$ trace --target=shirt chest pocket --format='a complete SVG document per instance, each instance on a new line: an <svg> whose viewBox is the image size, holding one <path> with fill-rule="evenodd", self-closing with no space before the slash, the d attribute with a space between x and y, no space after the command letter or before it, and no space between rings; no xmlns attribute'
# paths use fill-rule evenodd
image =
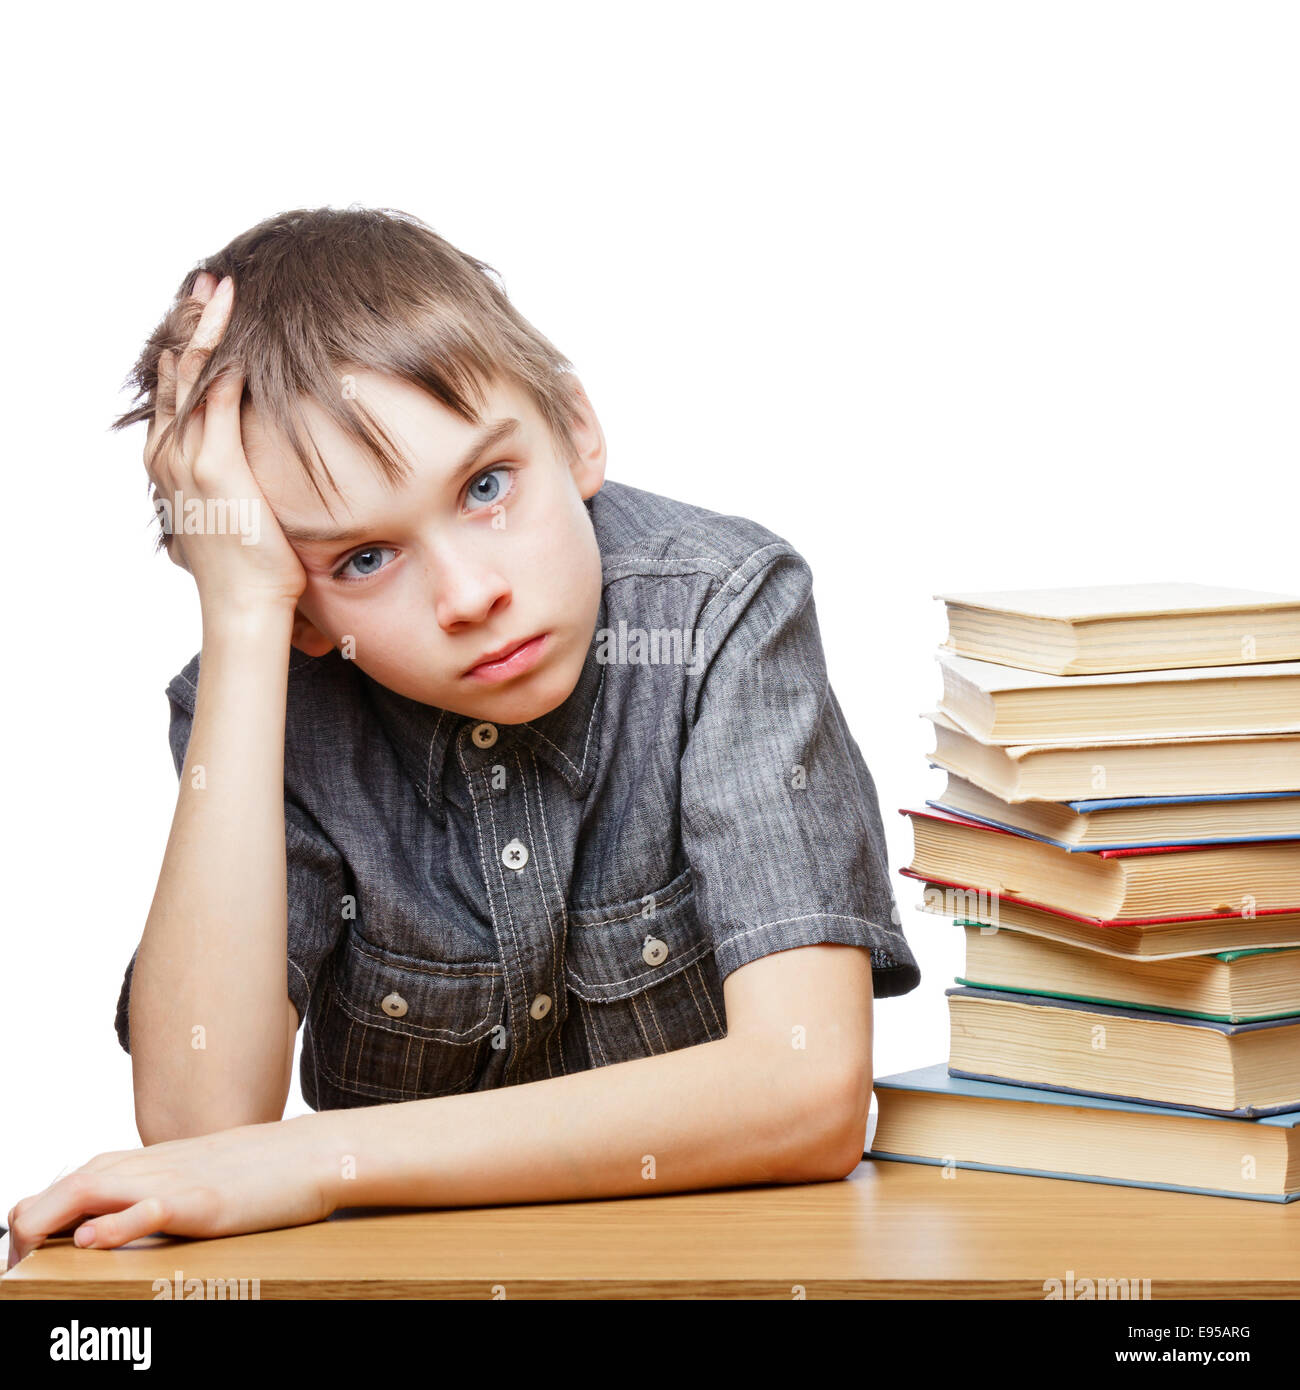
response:
<svg viewBox="0 0 1300 1390"><path fill-rule="evenodd" d="M675 1050L725 1036L725 1010L710 941L696 918L691 873L688 869L668 883L637 898L603 908L574 910L569 912L565 975L570 1011L569 1032L585 1055L585 1065L595 1067Z"/></svg>
<svg viewBox="0 0 1300 1390"><path fill-rule="evenodd" d="M316 1048L316 1066L339 1091L371 1101L391 1101L442 1096L470 1090L486 1071L494 1048L505 1048L505 983L498 962L433 963L385 952L353 935L332 958L327 974L329 1024Z"/></svg>

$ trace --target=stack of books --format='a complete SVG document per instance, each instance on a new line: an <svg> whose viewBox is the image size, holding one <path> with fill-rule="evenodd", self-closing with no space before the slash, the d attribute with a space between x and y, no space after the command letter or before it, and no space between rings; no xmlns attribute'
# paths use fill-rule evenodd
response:
<svg viewBox="0 0 1300 1390"><path fill-rule="evenodd" d="M876 1080L879 1118L869 1157L1287 1202L1300 1196L1300 597L1183 584L946 595L950 634L939 655L944 681L932 762L948 774L943 796L911 809L916 857L904 874L922 883L924 909L952 918L965 934L965 973L949 991L950 1061Z"/></svg>

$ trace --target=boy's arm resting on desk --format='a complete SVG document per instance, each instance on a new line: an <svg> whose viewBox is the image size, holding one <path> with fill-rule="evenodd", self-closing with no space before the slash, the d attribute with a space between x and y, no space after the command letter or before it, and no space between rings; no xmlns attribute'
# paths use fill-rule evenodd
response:
<svg viewBox="0 0 1300 1390"><path fill-rule="evenodd" d="M313 1145L328 1210L354 1206L460 1206L624 1196L760 1183L828 1180L845 1177L861 1160L871 1094L872 984L869 953L859 947L814 944L770 954L730 973L724 984L729 1035L722 1039L653 1056L506 1088L355 1109L320 1112L295 1121L314 1129Z"/></svg>
<svg viewBox="0 0 1300 1390"><path fill-rule="evenodd" d="M774 952L732 972L724 983L730 1032L722 1040L513 1087L357 1109L326 1111L186 1138L138 1149L101 1154L10 1210L10 1267L54 1233L84 1222L84 1244L111 1249L155 1232L210 1238L312 1223L348 1206L466 1206L640 1195L751 1184L828 1180L846 1176L861 1158L871 1086L871 972L866 951L836 943Z"/></svg>

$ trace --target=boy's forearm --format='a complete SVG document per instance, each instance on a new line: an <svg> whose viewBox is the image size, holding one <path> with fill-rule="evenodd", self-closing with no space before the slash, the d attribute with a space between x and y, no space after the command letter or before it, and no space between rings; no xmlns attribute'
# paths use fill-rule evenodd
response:
<svg viewBox="0 0 1300 1390"><path fill-rule="evenodd" d="M292 1036L286 1024L287 899L283 790L284 729L292 612L276 607L246 617L205 621L197 704L166 852L134 968L130 1001L130 1029L137 1122L146 1143L281 1118L292 1059Z"/></svg>
<svg viewBox="0 0 1300 1390"><path fill-rule="evenodd" d="M813 1181L845 1176L861 1159L871 1084L835 1081L819 1073L808 1054L779 1041L765 1046L736 1036L671 1052L522 1085L447 1097L320 1113L300 1118L317 1128L313 1148L331 1209L367 1205L459 1206L614 1197L770 1182Z"/></svg>

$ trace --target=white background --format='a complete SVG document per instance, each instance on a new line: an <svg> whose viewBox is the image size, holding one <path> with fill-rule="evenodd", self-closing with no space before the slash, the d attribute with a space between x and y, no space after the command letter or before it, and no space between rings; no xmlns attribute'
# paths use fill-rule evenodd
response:
<svg viewBox="0 0 1300 1390"><path fill-rule="evenodd" d="M745 3L388 5L333 10L233 4L198 16L163 4L57 14L24 9L7 20L5 283L7 833L0 1212L100 1151L136 1146L129 1061L112 1031L118 987L148 911L176 796L163 687L200 646L198 601L189 576L153 553L141 455L144 428L109 436L125 373L189 267L258 220L289 207L360 204L404 208L499 271L514 302L574 362L607 432L611 478L764 522L808 557L833 685L877 783L895 870L911 859L910 830L896 808L935 794L943 779L925 763L944 619L934 591L1173 579L1296 591L1300 197L1296 177L1300 19L1294 5L1259 3ZM924 982L876 1011L876 1075L945 1059L946 989L961 964L958 930L915 911L916 884L893 878Z"/></svg>

